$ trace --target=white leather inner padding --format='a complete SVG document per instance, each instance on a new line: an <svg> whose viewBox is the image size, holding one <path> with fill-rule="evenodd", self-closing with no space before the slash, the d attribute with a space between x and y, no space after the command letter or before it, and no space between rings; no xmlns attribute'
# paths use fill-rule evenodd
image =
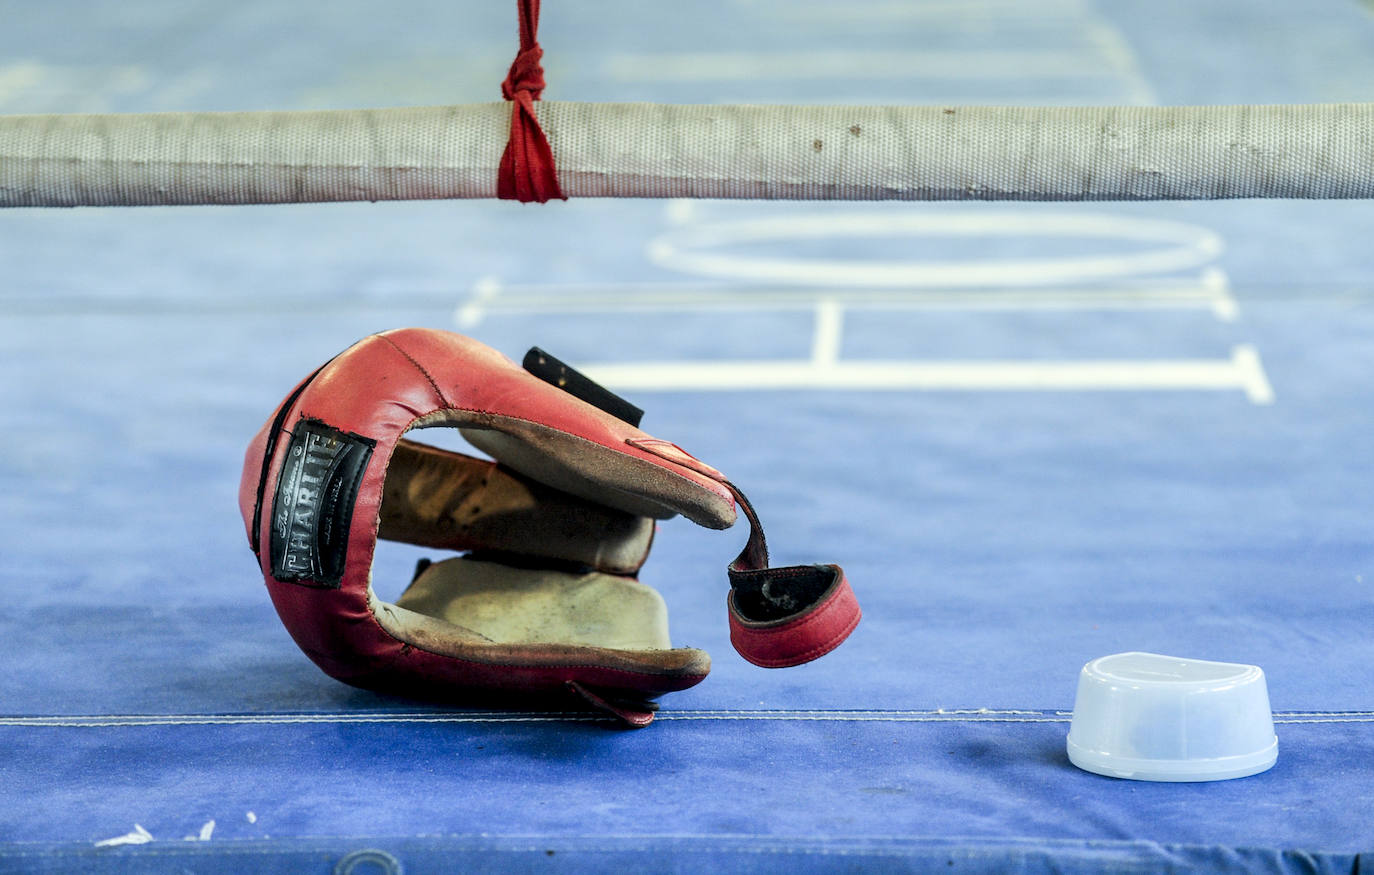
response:
<svg viewBox="0 0 1374 875"><path fill-rule="evenodd" d="M415 579L395 604L400 608L449 623L456 638L471 640L473 636L497 644L563 644L625 650L670 650L666 605L657 591L631 578L595 572L582 573L513 567L480 560L457 558L432 564Z"/></svg>

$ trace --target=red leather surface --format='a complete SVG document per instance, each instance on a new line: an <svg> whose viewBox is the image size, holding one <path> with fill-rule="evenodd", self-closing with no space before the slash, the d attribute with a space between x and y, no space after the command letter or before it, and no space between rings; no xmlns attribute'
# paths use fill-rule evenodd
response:
<svg viewBox="0 0 1374 875"><path fill-rule="evenodd" d="M804 613L773 622L753 622L745 619L737 609L732 592L728 601L731 641L736 650L751 663L768 668L788 667L811 661L829 653L847 638L861 620L861 609L845 575L837 566L831 566L837 572L837 579L830 592Z"/></svg>
<svg viewBox="0 0 1374 875"><path fill-rule="evenodd" d="M268 466L259 533L259 563L275 608L298 646L327 673L343 681L374 689L435 695L463 688L561 692L570 680L588 687L655 695L692 686L705 676L626 670L583 657L539 664L538 647L519 655L518 664L462 659L428 652L396 639L379 624L368 605L368 581L374 553L385 472L398 437L418 418L444 408L494 413L539 422L664 467L730 500L729 490L710 477L628 444L650 436L536 378L499 353L467 337L429 329L401 329L363 339L324 367L301 393L281 423L287 432L302 418L318 419L337 429L373 439L378 443L361 483L352 516L344 575L339 589L323 589L273 579L269 549L272 497L289 442L280 439ZM239 499L246 524L251 524L274 414L248 447Z"/></svg>

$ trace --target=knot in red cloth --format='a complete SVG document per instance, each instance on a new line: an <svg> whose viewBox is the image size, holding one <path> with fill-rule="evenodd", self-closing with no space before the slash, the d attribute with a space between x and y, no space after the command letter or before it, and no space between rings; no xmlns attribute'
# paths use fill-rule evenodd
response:
<svg viewBox="0 0 1374 875"><path fill-rule="evenodd" d="M546 85L541 61L544 50L536 45L531 48L520 52L510 67L508 74L501 87L503 96L507 101L514 101L518 99L517 95L522 92L527 92L531 100L539 100Z"/></svg>
<svg viewBox="0 0 1374 875"><path fill-rule="evenodd" d="M545 85L541 61L543 53L537 42L539 0L517 0L521 46L502 86L502 94L506 100L514 102L511 118L510 136L498 170L497 198L542 203L552 199L566 199L559 186L552 151L535 113L534 102L539 100Z"/></svg>

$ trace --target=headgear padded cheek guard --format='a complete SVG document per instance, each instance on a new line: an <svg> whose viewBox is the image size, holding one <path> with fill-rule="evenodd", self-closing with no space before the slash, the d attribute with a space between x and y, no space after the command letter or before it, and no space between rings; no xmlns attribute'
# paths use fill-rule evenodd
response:
<svg viewBox="0 0 1374 875"><path fill-rule="evenodd" d="M746 547L729 567L731 641L747 660L770 668L812 661L838 646L859 622L859 607L841 569L833 564L770 569L762 530L748 500L718 471L636 427L639 411L567 368L547 382L472 339L439 330L403 329L366 337L326 364L292 390L248 447L240 493L241 510L273 603L294 640L325 672L342 681L380 691L456 700L475 692L573 695L639 726L650 721L650 697L691 687L709 673L709 656L698 649L671 647L665 605L657 592L634 578L648 554L656 520L680 514L704 526L723 530L735 522L737 500L753 527ZM424 566L394 605L375 597L369 574L378 537L467 553ZM411 429L452 426L495 463L415 443L401 436Z"/></svg>

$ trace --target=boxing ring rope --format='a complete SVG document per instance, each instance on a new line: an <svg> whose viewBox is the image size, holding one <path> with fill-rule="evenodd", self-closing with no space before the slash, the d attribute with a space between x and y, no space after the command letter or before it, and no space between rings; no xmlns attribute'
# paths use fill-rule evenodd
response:
<svg viewBox="0 0 1374 875"><path fill-rule="evenodd" d="M538 111L556 160L560 185L569 197L732 198L839 200L1025 200L1070 201L1374 197L1374 104L1181 107L896 107L668 105L542 102ZM278 203L496 197L498 168L510 131L511 103L346 111L0 116L0 206L96 206Z"/></svg>

